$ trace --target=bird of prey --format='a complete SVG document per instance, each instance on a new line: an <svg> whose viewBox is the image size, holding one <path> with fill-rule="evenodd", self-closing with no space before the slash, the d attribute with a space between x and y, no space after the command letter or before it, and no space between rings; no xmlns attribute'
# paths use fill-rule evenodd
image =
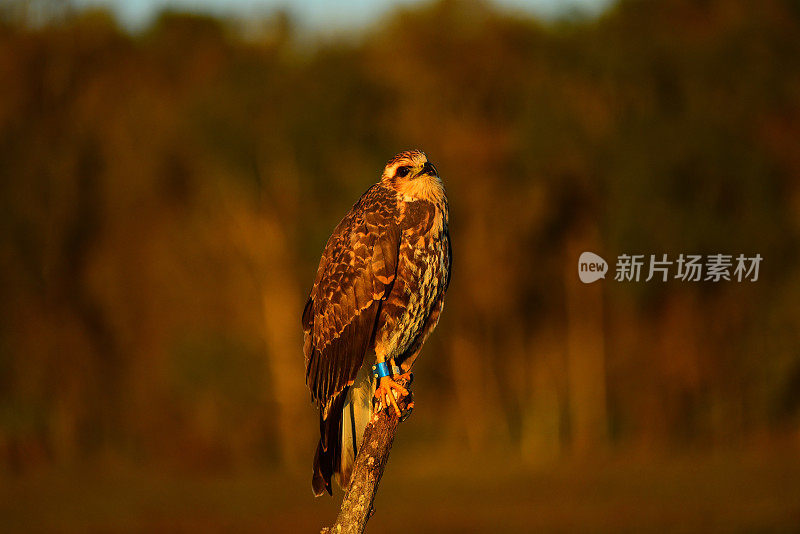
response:
<svg viewBox="0 0 800 534"><path fill-rule="evenodd" d="M448 202L442 180L423 152L412 149L398 154L387 163L378 182L365 192L333 231L323 251L316 277L302 316L307 385L320 411L320 438L314 459L312 485L315 495L332 494L330 478L334 476L342 488L348 487L355 458L376 398L376 409L391 408L400 414L396 400L409 392L392 378L408 374L424 343L437 324L450 278L451 250L448 226Z"/></svg>

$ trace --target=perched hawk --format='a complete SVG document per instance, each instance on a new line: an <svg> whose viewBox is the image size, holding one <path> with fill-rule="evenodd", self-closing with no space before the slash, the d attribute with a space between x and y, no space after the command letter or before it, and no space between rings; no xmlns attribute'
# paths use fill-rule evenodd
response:
<svg viewBox="0 0 800 534"><path fill-rule="evenodd" d="M372 399L376 396L381 407L391 407L399 413L395 396L409 393L391 377L410 370L425 341L437 324L450 278L451 252L448 225L448 203L444 187L436 169L420 150L399 153L386 164L379 182L368 189L334 230L324 249L313 286L302 316L307 385L320 410L320 439L314 459L312 484L315 494L332 493L330 479L334 473L341 488L348 487L355 457L372 411ZM373 367L376 363L379 375L389 372L389 376L373 377Z"/></svg>

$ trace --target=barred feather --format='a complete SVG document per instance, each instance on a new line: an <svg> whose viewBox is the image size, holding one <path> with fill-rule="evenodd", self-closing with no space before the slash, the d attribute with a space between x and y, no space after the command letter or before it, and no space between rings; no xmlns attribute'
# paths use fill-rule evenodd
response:
<svg viewBox="0 0 800 534"><path fill-rule="evenodd" d="M307 385L320 410L320 439L315 456L312 486L316 495L331 491L330 479L335 473L342 487L349 483L353 460L369 415L370 401L374 386L369 370L377 350L409 371L426 339L438 322L450 276L451 258L446 194L435 169L420 151L407 151L399 154L387 163L380 182L367 190L335 229L324 249L315 281L302 316ZM405 165L401 176L395 171ZM412 166L415 170L414 176L409 175Z"/></svg>

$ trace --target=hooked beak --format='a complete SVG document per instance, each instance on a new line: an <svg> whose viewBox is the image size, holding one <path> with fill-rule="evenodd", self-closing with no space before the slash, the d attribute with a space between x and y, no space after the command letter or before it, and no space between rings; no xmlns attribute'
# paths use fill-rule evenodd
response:
<svg viewBox="0 0 800 534"><path fill-rule="evenodd" d="M417 177L423 176L425 175L438 176L437 172L435 168L432 163L426 162L423 166L421 170L417 173Z"/></svg>

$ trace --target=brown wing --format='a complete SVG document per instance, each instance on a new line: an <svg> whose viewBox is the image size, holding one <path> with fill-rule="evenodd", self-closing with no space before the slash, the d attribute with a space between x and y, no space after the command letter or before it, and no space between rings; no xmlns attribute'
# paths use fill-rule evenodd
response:
<svg viewBox="0 0 800 534"><path fill-rule="evenodd" d="M306 361L306 381L313 399L320 404L323 421L333 401L354 379L373 340L376 317L382 301L389 292L395 277L400 236L395 193L377 183L365 193L335 229L324 249L314 284L303 315L304 339L304 350Z"/></svg>

